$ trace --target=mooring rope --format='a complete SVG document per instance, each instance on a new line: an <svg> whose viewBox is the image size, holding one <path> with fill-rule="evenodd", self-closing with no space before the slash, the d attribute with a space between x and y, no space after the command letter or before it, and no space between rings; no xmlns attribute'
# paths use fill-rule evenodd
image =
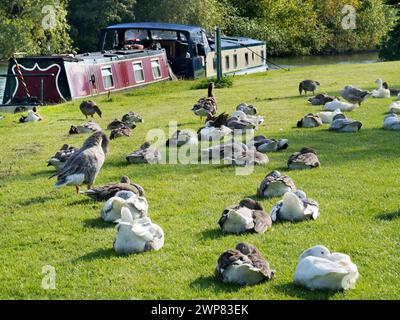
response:
<svg viewBox="0 0 400 320"><path fill-rule="evenodd" d="M19 65L16 59L14 54L13 53L12 58L16 66L16 70L18 74L18 78L20 79L23 86L25 90L27 98L29 99L31 97L26 83L21 70Z"/></svg>

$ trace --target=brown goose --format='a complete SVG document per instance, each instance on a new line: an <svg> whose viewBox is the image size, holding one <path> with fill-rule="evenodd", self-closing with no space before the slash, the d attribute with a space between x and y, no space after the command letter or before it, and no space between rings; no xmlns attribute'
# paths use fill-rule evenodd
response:
<svg viewBox="0 0 400 320"><path fill-rule="evenodd" d="M270 217L265 213L264 209L260 203L252 199L246 198L237 205L233 205L226 208L223 212L218 222L223 232L228 233L233 233L237 234L242 233L248 231L254 231L257 233L263 233L272 226L272 222Z"/></svg>
<svg viewBox="0 0 400 320"><path fill-rule="evenodd" d="M214 115L217 111L217 104L216 99L213 93L214 85L213 81L212 83L211 81L208 87L208 97L199 99L197 103L193 106L192 111L193 111L195 115L200 116L200 120L202 120L202 117L206 117L210 115Z"/></svg>
<svg viewBox="0 0 400 320"><path fill-rule="evenodd" d="M335 98L339 99L336 97L330 96L326 94L317 94L317 95L307 100L313 105L324 105L328 102L330 102L334 100Z"/></svg>
<svg viewBox="0 0 400 320"><path fill-rule="evenodd" d="M246 243L239 243L235 249L231 249L226 251L219 256L215 270L215 276L220 280L226 283L232 283L242 285L254 285L263 281L270 280L274 277L275 271L270 269L268 262L264 259L256 247Z"/></svg>
<svg viewBox="0 0 400 320"><path fill-rule="evenodd" d="M308 92L313 92L313 95L315 95L315 91L320 84L318 81L310 80L303 80L299 85L299 91L300 95L302 95L302 91L304 91L306 95L307 93Z"/></svg>
<svg viewBox="0 0 400 320"><path fill-rule="evenodd" d="M67 160L72 154L78 150L78 148L76 148L68 144L64 144L59 151L56 152L55 155L50 158L47 162L48 162L48 166L53 166L55 167L57 171L61 170L64 166Z"/></svg>
<svg viewBox="0 0 400 320"><path fill-rule="evenodd" d="M320 163L315 150L310 148L304 147L299 151L301 152L296 152L294 153L290 156L287 164L289 169L310 169L315 168L320 166Z"/></svg>
<svg viewBox="0 0 400 320"><path fill-rule="evenodd" d="M272 171L264 178L257 190L257 195L263 197L267 198L281 196L287 192L297 190L293 181L290 177L286 175L282 175L279 171Z"/></svg>
<svg viewBox="0 0 400 320"><path fill-rule="evenodd" d="M102 112L98 106L97 107L96 103L90 100L86 100L88 101L84 101L81 103L79 108L80 108L81 111L85 116L87 120L88 115L89 117L90 115L93 119L93 116L95 113L99 115L100 119L102 116Z"/></svg>
<svg viewBox="0 0 400 320"><path fill-rule="evenodd" d="M81 148L77 151L73 153L65 163L64 168L50 177L51 178L57 175L57 181L54 187L57 188L67 185L68 186L76 186L76 192L79 193L80 187L82 184L86 184L90 190L104 162L108 148L109 140L105 133L98 131L93 134L88 138L86 140Z"/></svg>
<svg viewBox="0 0 400 320"><path fill-rule="evenodd" d="M322 121L320 117L311 113L305 115L301 120L297 122L297 127L300 128L312 128L317 127L322 125Z"/></svg>
<svg viewBox="0 0 400 320"><path fill-rule="evenodd" d="M110 136L110 140L116 139L116 138L124 136L129 137L130 137L132 130L128 127L124 125L118 128L113 129L111 132Z"/></svg>
<svg viewBox="0 0 400 320"><path fill-rule="evenodd" d="M389 87L388 83L384 81L382 85L384 89L388 89L390 91L390 95L393 96L398 96L400 93L400 89L390 88Z"/></svg>
<svg viewBox="0 0 400 320"><path fill-rule="evenodd" d="M139 196L144 196L144 189L139 185L131 182L128 176L123 176L119 183L110 183L100 187L90 189L81 193L96 201L104 201L109 199L113 197L120 191L130 191L134 193Z"/></svg>

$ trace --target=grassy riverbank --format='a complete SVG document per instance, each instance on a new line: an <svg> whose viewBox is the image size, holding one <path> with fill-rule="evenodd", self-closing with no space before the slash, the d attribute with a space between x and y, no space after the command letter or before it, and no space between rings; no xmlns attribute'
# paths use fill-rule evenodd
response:
<svg viewBox="0 0 400 320"><path fill-rule="evenodd" d="M131 110L138 112L146 120L133 131L132 137L114 140L96 185L118 180L124 173L145 188L152 220L164 228L166 241L162 251L128 256L117 256L112 248L116 233L115 226L102 222L98 212L103 205L74 194L74 188L53 189L53 181L47 178L54 171L44 162L66 142L80 147L86 135L68 136L68 129L73 124L80 124L85 120L78 108L79 101L40 109L45 120L38 123L18 124L18 115L6 114L0 125L0 221L2 228L0 235L0 299L72 298L109 299L367 299L400 299L399 253L400 202L399 197L400 170L397 164L400 153L400 133L381 130L383 118L392 99L369 100L360 108L347 115L363 122L361 132L353 134L328 133L326 126L314 129L296 129L295 124L304 114L321 110L319 106L310 106L297 90L299 81L310 78L320 81L321 91L336 94L346 83L372 90L378 77L400 88L398 74L400 62L363 65L335 65L299 68L289 72L277 71L236 78L234 88L216 90L220 111L232 112L238 103L245 102L257 105L260 114L265 116L265 124L256 132L274 138L285 137L289 139L289 150L269 154L270 162L266 167L257 167L251 176L236 176L234 168L217 165L128 165L124 157L143 143L149 129L160 128L166 131L169 120L177 120L181 128L199 129L200 121L189 111L194 102L205 94L204 90L191 90L192 82L168 82L138 90L94 98L103 110L104 117L98 121L103 128L112 120ZM259 183L270 170L277 169L286 173L285 165L289 155L304 146L314 147L318 152L322 167L316 170L289 172L297 186L319 202L321 210L320 220L301 223L277 223L266 234L221 235L217 222L223 209L247 196L254 196ZM303 250L316 244L323 244L332 250L348 253L358 266L361 275L354 290L343 292L312 292L294 286L292 280L298 258ZM276 279L251 287L238 287L219 283L212 277L218 254L241 241L247 241L257 246L276 271ZM43 265L52 265L56 270L56 290L44 290L41 286ZM280 198L262 201L267 212Z"/></svg>

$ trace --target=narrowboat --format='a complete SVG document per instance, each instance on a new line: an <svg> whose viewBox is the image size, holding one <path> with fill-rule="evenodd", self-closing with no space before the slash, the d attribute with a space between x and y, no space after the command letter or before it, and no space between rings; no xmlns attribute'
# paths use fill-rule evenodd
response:
<svg viewBox="0 0 400 320"><path fill-rule="evenodd" d="M6 75L6 85L0 111L5 111L6 106L14 106L42 104L55 104L75 99L89 97L115 91L138 87L174 78L187 78L191 79L214 76L217 72L216 38L208 37L205 30L200 27L166 23L126 23L109 26L101 30L98 52L73 55L31 56L9 60L8 71ZM227 75L261 69L265 71L268 67L266 63L267 54L265 42L241 37L221 37L221 58L222 72Z"/></svg>

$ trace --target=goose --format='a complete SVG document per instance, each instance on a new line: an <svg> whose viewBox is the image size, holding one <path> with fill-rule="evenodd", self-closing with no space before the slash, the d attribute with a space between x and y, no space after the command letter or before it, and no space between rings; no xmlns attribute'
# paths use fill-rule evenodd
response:
<svg viewBox="0 0 400 320"><path fill-rule="evenodd" d="M77 134L92 133L100 131L102 131L101 127L95 122L91 120L91 121L88 122L78 126L73 126L73 125L70 127L69 134Z"/></svg>
<svg viewBox="0 0 400 320"><path fill-rule="evenodd" d="M113 140L120 137L127 136L125 137L130 137L131 135L132 129L125 125L118 128L112 130L110 134L110 140Z"/></svg>
<svg viewBox="0 0 400 320"><path fill-rule="evenodd" d="M227 126L232 129L238 129L242 130L249 129L254 129L256 128L264 122L264 118L262 116L258 116L248 115L242 111L235 111L227 120Z"/></svg>
<svg viewBox="0 0 400 320"><path fill-rule="evenodd" d="M85 114L86 120L90 115L93 119L94 114L98 114L101 119L102 115L102 112L98 106L97 107L96 103L91 100L87 100L82 102L79 107L84 116Z"/></svg>
<svg viewBox="0 0 400 320"><path fill-rule="evenodd" d="M396 114L391 113L391 114L385 116L384 121L383 128L387 130L400 130L400 119L398 115Z"/></svg>
<svg viewBox="0 0 400 320"><path fill-rule="evenodd" d="M136 125L130 126L125 123L125 122L118 119L114 119L114 120L110 122L107 126L107 130L111 130L118 129L124 127L129 127L129 129L133 129L137 126Z"/></svg>
<svg viewBox="0 0 400 320"><path fill-rule="evenodd" d="M288 139L269 139L262 135L259 135L250 140L247 144L248 148L256 148L257 151L263 153L274 151L278 151L287 149L288 147Z"/></svg>
<svg viewBox="0 0 400 320"><path fill-rule="evenodd" d="M322 123L326 124L330 124L333 120L334 117L336 117L336 119L340 119L340 118L344 119L345 117L345 116L341 111L340 109L335 109L337 110L331 111L320 112L317 114L321 119Z"/></svg>
<svg viewBox="0 0 400 320"><path fill-rule="evenodd" d="M367 96L370 95L370 92L363 90L357 88L350 85L348 85L341 89L340 93L343 98L352 104L357 104L360 106ZM340 110L344 111L343 109Z"/></svg>
<svg viewBox="0 0 400 320"><path fill-rule="evenodd" d="M236 107L236 111L241 111L248 115L256 115L257 113L257 108L255 106L246 104L247 103L241 103Z"/></svg>
<svg viewBox="0 0 400 320"><path fill-rule="evenodd" d="M107 200L115 196L118 192L123 191L129 191L139 196L144 196L144 188L139 185L131 182L128 176L123 176L119 183L111 183L98 187L90 189L81 193L96 201L102 201Z"/></svg>
<svg viewBox="0 0 400 320"><path fill-rule="evenodd" d="M101 210L101 216L104 221L109 222L118 222L121 217L121 212L123 207L127 207L131 215L140 218L146 217L148 213L148 203L145 197L139 196L134 193L130 191L119 191L112 197L108 199Z"/></svg>
<svg viewBox="0 0 400 320"><path fill-rule="evenodd" d="M213 93L214 87L214 83L210 81L208 88L208 97L206 98L202 98L193 106L192 110L196 116L200 116L200 120L202 120L202 117L206 117L210 115L214 115L217 111L217 104L216 99Z"/></svg>
<svg viewBox="0 0 400 320"><path fill-rule="evenodd" d="M150 164L158 162L161 158L161 154L160 151L150 145L150 143L146 142L145 142L139 149L135 150L126 157L126 160L130 163L136 164L141 163L150 163Z"/></svg>
<svg viewBox="0 0 400 320"><path fill-rule="evenodd" d="M400 114L400 101L396 101L394 102L389 106L388 113L393 113Z"/></svg>
<svg viewBox="0 0 400 320"><path fill-rule="evenodd" d="M198 143L198 138L196 132L195 132L191 130L177 130L177 131L173 133L171 137L167 140L166 145L168 147L180 147L184 145L197 145Z"/></svg>
<svg viewBox="0 0 400 320"><path fill-rule="evenodd" d="M138 217L131 214L128 208L124 206L121 210L121 219L117 226L117 236L113 246L116 253L121 254L139 253L154 250L158 250L162 248L164 244L164 233L162 229L159 225L153 223L149 217Z"/></svg>
<svg viewBox="0 0 400 320"><path fill-rule="evenodd" d="M378 89L371 92L371 96L374 98L390 98L390 90L388 89L383 88L383 83L382 79L378 79L375 81L378 85Z"/></svg>
<svg viewBox="0 0 400 320"><path fill-rule="evenodd" d="M254 285L263 281L271 280L274 277L275 271L270 269L268 262L264 259L258 249L250 244L244 243L240 243L236 245L235 249L229 249L220 255L217 261L217 265L214 272L217 279L225 283L231 283L241 285Z"/></svg>
<svg viewBox="0 0 400 320"><path fill-rule="evenodd" d="M301 254L294 275L294 284L313 290L342 290L353 289L359 276L358 267L353 263L348 255L341 253L330 253L329 249L321 245L317 245L306 250Z"/></svg>
<svg viewBox="0 0 400 320"><path fill-rule="evenodd" d="M330 125L329 130L331 131L344 132L356 132L360 130L362 126L362 123L356 120L348 119L349 118L344 118L339 114L334 117L332 122Z"/></svg>
<svg viewBox="0 0 400 320"><path fill-rule="evenodd" d="M400 89L391 88L390 89L388 84L387 82L383 82L382 86L383 86L384 89L389 89L391 97L392 96L398 96L400 93Z"/></svg>
<svg viewBox="0 0 400 320"><path fill-rule="evenodd" d="M322 125L322 122L319 116L311 113L310 113L306 115L301 119L301 120L297 122L297 128L312 128L317 127Z"/></svg>
<svg viewBox="0 0 400 320"><path fill-rule="evenodd" d="M38 111L39 110L35 107L34 106L32 110L28 110L28 112L27 116L21 116L21 118L19 120L20 123L32 122L41 121L42 119L43 118L39 115Z"/></svg>
<svg viewBox="0 0 400 320"><path fill-rule="evenodd" d="M282 175L280 172L275 170L267 174L267 175L263 180L257 190L257 196L268 198L281 196L290 191L296 190L294 182L290 177L286 175Z"/></svg>
<svg viewBox="0 0 400 320"><path fill-rule="evenodd" d="M201 150L201 155L202 159L205 158L211 160L217 160L219 161L228 157L230 158L234 158L237 156L235 155L240 155L244 152L248 151L248 147L245 144L234 141L229 141L229 142L222 144L217 145L207 148Z"/></svg>
<svg viewBox="0 0 400 320"><path fill-rule="evenodd" d="M64 144L60 149L60 150L55 153L47 162L49 164L46 166L54 166L57 171L62 170L67 160L72 154L78 150L78 148L76 148L68 144Z"/></svg>
<svg viewBox="0 0 400 320"><path fill-rule="evenodd" d="M360 105L356 104L352 104L340 101L336 99L334 101L326 103L324 107L325 110L328 111L335 111L338 109L343 112L344 111L352 111Z"/></svg>
<svg viewBox="0 0 400 320"><path fill-rule="evenodd" d="M218 141L224 137L232 133L231 129L227 127L227 122L229 115L225 113L222 113L216 117L210 115L207 117L207 121L204 127L200 128L197 132L198 136L198 140L207 140Z"/></svg>
<svg viewBox="0 0 400 320"><path fill-rule="evenodd" d="M317 95L313 97L308 99L308 103L309 102L313 105L324 105L328 102L330 102L334 100L335 98L338 99L337 97L333 97L326 94L317 94Z"/></svg>
<svg viewBox="0 0 400 320"><path fill-rule="evenodd" d="M124 115L123 114L122 121L123 123L132 128L136 123L143 123L144 121L144 119L137 113L131 111Z"/></svg>
<svg viewBox="0 0 400 320"><path fill-rule="evenodd" d="M71 155L65 163L63 169L49 177L51 178L57 175L57 181L54 186L56 189L66 185L67 186L76 186L76 192L79 193L81 184L86 184L90 190L104 162L108 149L109 139L101 130L93 134L88 138L87 138L82 147Z"/></svg>
<svg viewBox="0 0 400 320"><path fill-rule="evenodd" d="M318 158L315 150L307 147L303 147L300 151L301 152L296 152L291 155L288 160L287 164L289 169L310 169L315 168L320 166L320 162Z"/></svg>
<svg viewBox="0 0 400 320"><path fill-rule="evenodd" d="M272 226L272 222L269 216L267 216L263 208L260 203L252 199L246 198L236 205L229 206L223 211L218 223L224 233L233 233L237 234L242 233L248 231L253 231L257 233L263 233Z"/></svg>
<svg viewBox="0 0 400 320"><path fill-rule="evenodd" d="M310 219L316 220L320 214L319 210L319 206L317 202L311 199L307 199L306 195L303 191L299 190L291 191L284 194L283 199L273 206L270 213L271 218L273 222L278 220L299 221Z"/></svg>
<svg viewBox="0 0 400 320"><path fill-rule="evenodd" d="M224 158L225 163L229 163L235 166L264 166L269 163L269 159L267 155L262 153L255 150L251 150L247 149L249 150L244 151L241 153L237 153L233 155L233 157L228 156Z"/></svg>
<svg viewBox="0 0 400 320"><path fill-rule="evenodd" d="M320 84L318 81L310 80L303 80L299 85L299 91L300 95L302 95L302 91L304 91L306 96L307 92L313 92L313 95L315 95L315 91Z"/></svg>

